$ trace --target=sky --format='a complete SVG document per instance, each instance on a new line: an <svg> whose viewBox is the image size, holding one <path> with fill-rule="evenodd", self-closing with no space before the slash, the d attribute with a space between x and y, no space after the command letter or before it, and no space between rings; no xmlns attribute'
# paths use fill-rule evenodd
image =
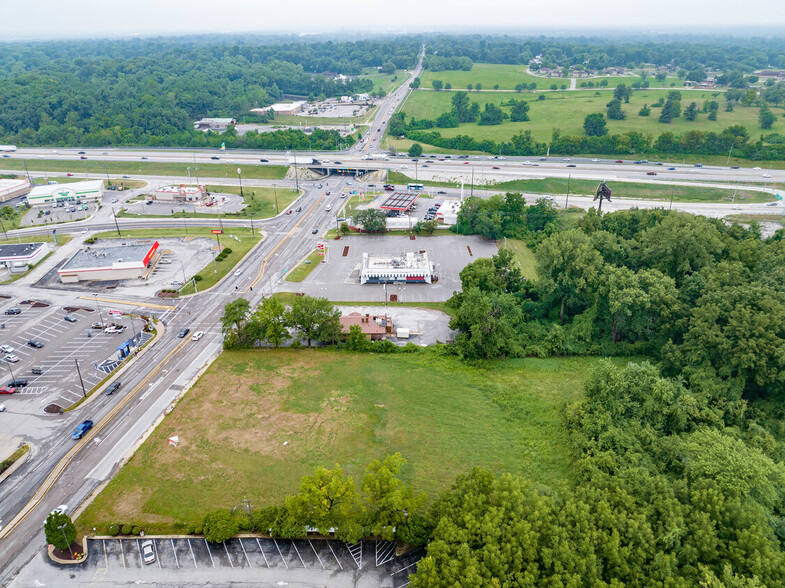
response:
<svg viewBox="0 0 785 588"><path fill-rule="evenodd" d="M3 40L62 38L150 36L204 33L241 33L291 32L304 34L317 32L356 31L404 33L408 32L469 30L495 32L500 31L548 34L573 28L600 34L603 30L623 28L657 32L698 30L711 33L713 27L760 27L761 35L785 28L785 0L628 0L219 0L0 0L0 20L3 24Z"/></svg>

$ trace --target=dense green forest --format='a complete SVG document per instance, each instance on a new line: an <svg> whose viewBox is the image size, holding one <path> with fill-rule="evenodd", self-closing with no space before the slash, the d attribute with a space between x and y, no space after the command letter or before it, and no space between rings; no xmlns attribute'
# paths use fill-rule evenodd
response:
<svg viewBox="0 0 785 588"><path fill-rule="evenodd" d="M217 146L283 149L288 148L336 148L340 140L337 133L327 133L311 138L297 131L239 137L212 135L193 131L193 121L205 116L241 117L252 108L267 106L287 94L307 96L330 96L374 90L370 80L354 78L346 83L320 75L327 72L357 75L366 67L392 63L394 68L414 66L421 43L415 37L347 42L261 44L261 39L238 42L225 38L218 43L188 39L58 42L0 45L0 136L4 142L22 145L78 145L85 146L140 145Z"/></svg>

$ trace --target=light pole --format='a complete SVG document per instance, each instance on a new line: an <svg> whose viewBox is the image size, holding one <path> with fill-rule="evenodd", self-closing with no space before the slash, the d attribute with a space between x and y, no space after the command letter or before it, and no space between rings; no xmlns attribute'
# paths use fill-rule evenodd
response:
<svg viewBox="0 0 785 588"><path fill-rule="evenodd" d="M277 188L275 183L273 183L274 192L275 202L276 212L276 216L279 212L279 210L277 198Z"/></svg>
<svg viewBox="0 0 785 588"><path fill-rule="evenodd" d="M187 169L188 179L188 184L190 185L191 183L190 166L185 169Z"/></svg>
<svg viewBox="0 0 785 588"><path fill-rule="evenodd" d="M116 229L119 237L121 235L117 218L116 212L114 208L112 208L113 216L116 227Z"/></svg>
<svg viewBox="0 0 785 588"><path fill-rule="evenodd" d="M240 189L240 195L242 199L244 197L242 185L241 176L241 168L238 167L237 170L238 177Z"/></svg>
<svg viewBox="0 0 785 588"><path fill-rule="evenodd" d="M98 304L97 294L93 294L98 312L99 312L99 321L101 324L102 328L104 328L104 324L102 319L102 315L99 303Z"/></svg>
<svg viewBox="0 0 785 588"><path fill-rule="evenodd" d="M86 397L86 391L84 385L79 368L77 359L75 357L74 359L76 368L79 379L83 393L83 397L87 398Z"/></svg>
<svg viewBox="0 0 785 588"><path fill-rule="evenodd" d="M15 376L12 370L11 366L9 362L5 362L7 367L8 367L10 374L11 372L12 380L16 380Z"/></svg>
<svg viewBox="0 0 785 588"><path fill-rule="evenodd" d="M136 347L137 332L136 334L135 326L133 320L133 316L129 315L128 315L130 323L131 323L133 335L133 340ZM126 315L123 315L123 321L124 319Z"/></svg>
<svg viewBox="0 0 785 588"><path fill-rule="evenodd" d="M187 282L186 281L186 277L184 270L184 266L181 260L178 260L179 264L180 262L183 278L183 283Z"/></svg>
<svg viewBox="0 0 785 588"><path fill-rule="evenodd" d="M65 529L67 525L65 522L63 525L58 526L58 529L62 531L64 539L68 546L69 552L71 556L72 560L73 558L73 552L71 548L70 542L69 542L65 533Z"/></svg>
<svg viewBox="0 0 785 588"><path fill-rule="evenodd" d="M251 500L245 499L242 501L245 503L248 510L249 522L251 527L251 531L255 530L254 529L252 514Z"/></svg>

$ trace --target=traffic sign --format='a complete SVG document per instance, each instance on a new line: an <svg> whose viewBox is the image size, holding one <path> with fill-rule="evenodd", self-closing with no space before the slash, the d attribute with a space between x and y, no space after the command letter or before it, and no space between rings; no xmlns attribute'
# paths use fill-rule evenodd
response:
<svg viewBox="0 0 785 588"><path fill-rule="evenodd" d="M212 232L210 233L215 234L223 234L223 231L220 229L214 229L210 231Z"/></svg>

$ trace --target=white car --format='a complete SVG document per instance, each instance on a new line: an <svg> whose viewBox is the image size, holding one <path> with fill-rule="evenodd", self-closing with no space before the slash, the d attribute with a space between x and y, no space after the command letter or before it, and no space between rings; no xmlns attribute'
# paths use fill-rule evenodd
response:
<svg viewBox="0 0 785 588"><path fill-rule="evenodd" d="M595 162L599 162L599 159L595 158L594 158L590 161L597 163Z"/></svg>
<svg viewBox="0 0 785 588"><path fill-rule="evenodd" d="M0 404L0 412L5 412L6 410L6 405L4 404Z"/></svg>
<svg viewBox="0 0 785 588"><path fill-rule="evenodd" d="M142 553L145 564L150 564L156 561L152 540L147 540L141 543Z"/></svg>
<svg viewBox="0 0 785 588"><path fill-rule="evenodd" d="M20 361L19 357L15 355L11 354L4 356L4 361L8 362L9 363L16 363Z"/></svg>
<svg viewBox="0 0 785 588"><path fill-rule="evenodd" d="M88 231L88 229L87 228L83 228L81 232L83 234L87 233Z"/></svg>
<svg viewBox="0 0 785 588"><path fill-rule="evenodd" d="M198 341L204 336L204 332L200 331L196 331L192 336L192 340L194 341Z"/></svg>
<svg viewBox="0 0 785 588"><path fill-rule="evenodd" d="M762 178L770 178L773 177L769 174L763 174Z"/></svg>
<svg viewBox="0 0 785 588"><path fill-rule="evenodd" d="M758 166L751 168L754 170L761 170L761 167L756 167Z"/></svg>
<svg viewBox="0 0 785 588"><path fill-rule="evenodd" d="M235 277L236 276L240 276L242 274L242 270L239 269L234 272Z"/></svg>
<svg viewBox="0 0 785 588"><path fill-rule="evenodd" d="M69 506L65 504L61 504L51 511L47 517L53 514L63 514L67 513L68 507ZM43 522L46 522L46 518L45 521Z"/></svg>
<svg viewBox="0 0 785 588"><path fill-rule="evenodd" d="M6 344L1 346L0 347L0 351L4 352L5 353L12 353L16 350L11 346Z"/></svg>

